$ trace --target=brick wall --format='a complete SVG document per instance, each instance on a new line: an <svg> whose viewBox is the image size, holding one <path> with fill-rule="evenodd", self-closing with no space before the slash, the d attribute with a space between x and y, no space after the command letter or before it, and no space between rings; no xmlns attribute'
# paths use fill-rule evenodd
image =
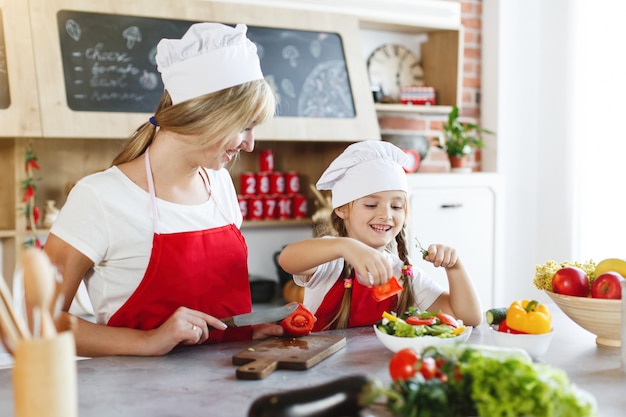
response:
<svg viewBox="0 0 626 417"><path fill-rule="evenodd" d="M480 102L481 46L481 30L482 0L461 0L462 12L462 24L464 28L464 38L462 92L461 118L465 121L477 123L480 116ZM442 134L441 131L442 125L447 118L446 114L429 115L385 115L380 117L379 121L382 133L389 133L412 134L425 136L430 140L432 145L436 145ZM429 153L422 162L418 172L440 172L449 170L449 164L446 153L432 146ZM480 172L480 150L472 158L472 169Z"/></svg>

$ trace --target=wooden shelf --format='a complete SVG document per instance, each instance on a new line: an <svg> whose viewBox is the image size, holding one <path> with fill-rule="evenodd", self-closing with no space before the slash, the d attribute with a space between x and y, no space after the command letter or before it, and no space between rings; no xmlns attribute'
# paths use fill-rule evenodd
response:
<svg viewBox="0 0 626 417"><path fill-rule="evenodd" d="M375 109L378 114L392 113L429 114L448 114L452 110L452 106L428 105L413 105L397 104L375 103Z"/></svg>
<svg viewBox="0 0 626 417"><path fill-rule="evenodd" d="M0 239L5 238L11 238L16 236L17 234L15 230L0 230Z"/></svg>
<svg viewBox="0 0 626 417"><path fill-rule="evenodd" d="M249 221L251 220L244 221L242 225L242 229L251 228L268 228L283 227L306 226L312 226L312 220L309 218L305 219L295 219L273 220L257 220Z"/></svg>

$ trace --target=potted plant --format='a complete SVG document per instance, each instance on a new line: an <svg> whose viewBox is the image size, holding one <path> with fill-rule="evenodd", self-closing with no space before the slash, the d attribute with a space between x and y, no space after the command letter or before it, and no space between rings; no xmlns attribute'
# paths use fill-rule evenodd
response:
<svg viewBox="0 0 626 417"><path fill-rule="evenodd" d="M492 134L493 132L483 128L476 124L463 122L459 121L459 109L455 105L448 116L448 121L443 126L445 141L443 147L449 157L452 169L462 168L466 166L469 159L469 154L474 150L485 146L480 133L487 133Z"/></svg>

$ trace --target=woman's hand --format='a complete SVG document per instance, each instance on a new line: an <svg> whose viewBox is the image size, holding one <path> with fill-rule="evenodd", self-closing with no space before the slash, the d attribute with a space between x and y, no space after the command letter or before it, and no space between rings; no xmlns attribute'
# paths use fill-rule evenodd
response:
<svg viewBox="0 0 626 417"><path fill-rule="evenodd" d="M272 336L280 336L284 335L284 331L281 325L272 323L265 323L252 326L253 332L252 336L253 340L265 339Z"/></svg>
<svg viewBox="0 0 626 417"><path fill-rule="evenodd" d="M201 344L208 340L210 327L217 329L223 330L227 328L226 324L214 317L200 311L194 310L184 307L179 307L163 324L156 329L149 331L152 342L159 353L155 354L166 354L179 344L188 345Z"/></svg>

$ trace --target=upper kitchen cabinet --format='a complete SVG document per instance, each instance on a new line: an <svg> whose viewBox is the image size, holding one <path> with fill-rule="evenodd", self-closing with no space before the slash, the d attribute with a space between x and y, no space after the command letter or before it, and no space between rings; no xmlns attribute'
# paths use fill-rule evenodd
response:
<svg viewBox="0 0 626 417"><path fill-rule="evenodd" d="M249 37L257 44L265 76L280 97L278 117L255 130L257 139L278 140L349 141L381 138L366 71L362 58L358 18L346 14L315 12L228 2L185 0L174 2L147 0L28 0L33 31L33 45L39 92L43 136L65 138L125 138L149 118L157 105L163 89L154 61L156 45L162 37L180 37L193 22L212 21L228 24L247 23Z"/></svg>
<svg viewBox="0 0 626 417"><path fill-rule="evenodd" d="M35 76L34 63L28 5L27 1L0 0L0 137L22 137L41 136L42 132L41 128L37 89L37 84Z"/></svg>

